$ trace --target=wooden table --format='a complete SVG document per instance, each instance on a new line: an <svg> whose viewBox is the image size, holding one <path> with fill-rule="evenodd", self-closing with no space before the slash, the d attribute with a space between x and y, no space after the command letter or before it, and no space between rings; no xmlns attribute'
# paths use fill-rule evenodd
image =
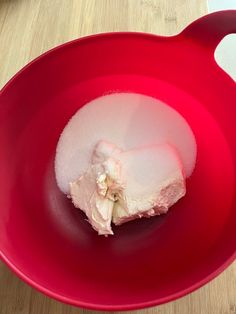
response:
<svg viewBox="0 0 236 314"><path fill-rule="evenodd" d="M169 35L179 32L189 23L207 12L206 0L81 0L0 0L0 88L24 65L45 51L55 46L87 34L111 31L142 31L158 34ZM221 275L206 286L191 294L177 301L151 309L139 311L139 313L188 314L231 314L236 313L236 265L235 263ZM32 289L10 272L4 264L0 262L0 314L30 314L64 314L81 313L92 314L92 311L83 310L68 306L48 298Z"/></svg>

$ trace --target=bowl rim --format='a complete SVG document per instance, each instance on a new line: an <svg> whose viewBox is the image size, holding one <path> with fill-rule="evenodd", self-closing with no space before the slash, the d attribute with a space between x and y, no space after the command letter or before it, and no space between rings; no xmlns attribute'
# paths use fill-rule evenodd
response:
<svg viewBox="0 0 236 314"><path fill-rule="evenodd" d="M216 269L201 280L198 281L187 288L171 294L165 297L160 298L149 301L139 302L122 305L117 304L109 305L87 302L65 296L51 290L33 280L22 271L9 259L0 251L0 256L5 264L21 279L26 283L33 288L49 297L61 302L74 306L92 310L104 311L121 311L136 310L156 306L170 302L182 297L196 290L204 285L208 283L216 277L226 269L229 265L233 263L236 257L236 253L235 252L225 260L225 262L218 267Z"/></svg>
<svg viewBox="0 0 236 314"><path fill-rule="evenodd" d="M97 39L108 39L111 37L120 37L129 36L143 38L156 41L158 39L164 41L174 39L178 37L180 38L182 34L182 31L174 35L166 36L158 35L146 32L126 31L118 32L104 32L87 35L77 38L70 40L49 49L33 59L27 63L19 70L4 84L0 90L0 97L4 93L6 89L10 87L10 86L21 74L27 70L33 65L37 63L42 59L53 53L57 52L57 51L68 47L72 45L88 43L88 42L93 41Z"/></svg>

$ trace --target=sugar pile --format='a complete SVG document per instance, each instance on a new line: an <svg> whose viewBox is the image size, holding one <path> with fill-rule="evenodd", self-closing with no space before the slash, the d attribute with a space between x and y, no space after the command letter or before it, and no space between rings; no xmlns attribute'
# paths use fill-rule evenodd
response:
<svg viewBox="0 0 236 314"><path fill-rule="evenodd" d="M179 113L169 106L158 100L151 97L139 94L127 93L118 93L100 97L87 104L76 113L70 120L62 132L57 146L55 162L55 169L57 184L63 193L69 194L69 183L74 181L80 177L88 168L91 162L93 150L99 141L104 140L115 144L123 150L127 150L144 146L168 143L175 148L182 162L186 176L190 176L195 166L196 154L196 144L194 136L188 124L185 120Z"/></svg>

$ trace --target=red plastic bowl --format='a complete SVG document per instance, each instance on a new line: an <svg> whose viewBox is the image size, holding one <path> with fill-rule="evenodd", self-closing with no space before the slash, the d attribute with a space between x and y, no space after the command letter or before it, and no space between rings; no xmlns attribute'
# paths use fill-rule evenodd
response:
<svg viewBox="0 0 236 314"><path fill-rule="evenodd" d="M218 67L214 59L215 47L225 35L236 31L236 11L226 11L206 16L193 23L177 36L163 37L138 33L114 33L97 35L76 40L54 49L32 62L17 74L2 90L0 96L0 233L0 255L9 267L26 282L50 296L73 305L95 309L113 310L136 309L166 302L184 295L203 285L222 271L234 260L236 248L236 191L235 186L236 148L236 89L235 82ZM74 208L70 201L60 192L56 185L53 165L57 143L60 133L70 117L87 102L99 96L114 91L126 91L142 93L161 99L177 110L186 118L196 137L198 149L197 163L194 173L187 182L187 195L164 216L132 222L115 229L115 235L109 238L99 237L85 220L83 213Z"/></svg>

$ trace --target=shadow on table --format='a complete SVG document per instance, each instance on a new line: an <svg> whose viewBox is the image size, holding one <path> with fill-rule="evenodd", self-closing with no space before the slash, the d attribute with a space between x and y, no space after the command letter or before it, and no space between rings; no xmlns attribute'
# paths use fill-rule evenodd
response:
<svg viewBox="0 0 236 314"><path fill-rule="evenodd" d="M82 309L71 306L61 303L42 294L29 286L19 279L16 275L12 273L4 263L0 261L0 314L7 314L5 313L17 314L21 313L28 314L89 314L115 313L113 312L104 312ZM138 314L137 310L134 314Z"/></svg>

